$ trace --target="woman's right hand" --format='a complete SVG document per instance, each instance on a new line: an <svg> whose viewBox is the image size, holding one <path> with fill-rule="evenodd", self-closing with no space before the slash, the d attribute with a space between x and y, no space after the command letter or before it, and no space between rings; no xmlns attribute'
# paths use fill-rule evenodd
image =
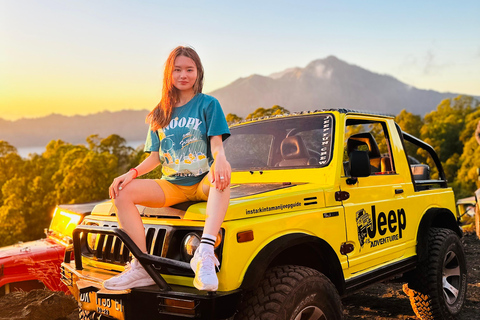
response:
<svg viewBox="0 0 480 320"><path fill-rule="evenodd" d="M112 183L109 188L109 195L111 199L115 199L123 188L134 179L136 173L132 170L114 179Z"/></svg>
<svg viewBox="0 0 480 320"><path fill-rule="evenodd" d="M121 190L125 188L125 186L138 176L145 174L156 168L160 164L159 153L152 151L148 157L140 164L126 173L114 179L112 183L109 188L109 195L111 199L115 199L118 195Z"/></svg>

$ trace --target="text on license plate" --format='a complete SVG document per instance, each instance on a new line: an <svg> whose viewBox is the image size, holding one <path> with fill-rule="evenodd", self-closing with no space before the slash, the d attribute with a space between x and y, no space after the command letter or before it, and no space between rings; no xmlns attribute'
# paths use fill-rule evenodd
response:
<svg viewBox="0 0 480 320"><path fill-rule="evenodd" d="M96 291L89 291L91 292L80 293L79 300L84 310L94 311L98 313L106 315L111 316L117 319L124 319L124 308L122 299L117 299L101 297L97 297Z"/></svg>

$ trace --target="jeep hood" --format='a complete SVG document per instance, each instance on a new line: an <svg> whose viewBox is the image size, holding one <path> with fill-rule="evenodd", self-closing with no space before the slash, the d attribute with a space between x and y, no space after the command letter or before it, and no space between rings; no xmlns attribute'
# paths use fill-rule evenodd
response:
<svg viewBox="0 0 480 320"><path fill-rule="evenodd" d="M324 185L313 184L309 183L249 183L247 184L235 184L231 186L231 192L230 203L224 220L226 221L267 215L285 213L293 211L308 210L325 207L324 190ZM204 221L206 216L206 202L184 202L171 207L157 208L153 208L137 205L140 215L145 218L166 219L180 219L200 221ZM91 215L115 216L115 208L110 200L97 205Z"/></svg>
<svg viewBox="0 0 480 320"><path fill-rule="evenodd" d="M241 219L274 214L281 214L294 211L307 210L325 206L323 189L317 185L315 189L312 184L300 183L262 183L255 184L237 184L231 186L231 194L229 207L225 217L225 221ZM200 219L204 220L206 211L206 203L199 203L190 206L185 213L184 219L198 220Z"/></svg>
<svg viewBox="0 0 480 320"><path fill-rule="evenodd" d="M61 259L63 256L64 247L47 239L39 240L16 244L0 248L0 263L2 264L33 263L33 261L50 260L54 255L57 259Z"/></svg>

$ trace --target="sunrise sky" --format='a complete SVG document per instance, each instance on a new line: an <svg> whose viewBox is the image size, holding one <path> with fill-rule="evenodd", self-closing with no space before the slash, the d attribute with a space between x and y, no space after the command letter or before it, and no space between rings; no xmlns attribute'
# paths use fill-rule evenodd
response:
<svg viewBox="0 0 480 320"><path fill-rule="evenodd" d="M159 100L163 64L169 52L177 45L192 45L202 57L206 74L204 93L227 85L236 79L254 74L268 75L292 67L304 67L313 60L333 55L347 62L380 74L389 74L406 83L422 89L469 94L480 96L480 1L353 1L259 1L143 1L110 1L0 0L0 118L11 120L44 116L53 113L69 115L94 113L105 110L115 111L125 109L151 109Z"/></svg>

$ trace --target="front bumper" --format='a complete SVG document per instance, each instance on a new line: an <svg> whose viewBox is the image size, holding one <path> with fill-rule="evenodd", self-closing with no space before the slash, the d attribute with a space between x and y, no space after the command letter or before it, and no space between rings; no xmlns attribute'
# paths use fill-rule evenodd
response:
<svg viewBox="0 0 480 320"><path fill-rule="evenodd" d="M155 285L121 291L112 291L102 288L102 282L118 273L86 266L81 270L76 270L74 262L63 262L61 268L61 275L62 279L79 303L81 309L98 313L118 320L139 319L224 319L233 316L236 311L236 307L241 295L240 290L229 292L221 292L209 293L189 287L172 285L169 290L162 290L159 286Z"/></svg>
<svg viewBox="0 0 480 320"><path fill-rule="evenodd" d="M158 271L167 272L172 270L192 272L188 263L143 253L122 229L94 226L79 225L73 232L73 246L66 249L64 262L61 267L61 278L79 303L82 309L104 315L114 319L124 320L133 319L224 319L233 316L240 298L240 290L210 293L198 290L191 287L168 284ZM102 285L103 281L116 275L116 272L89 266L84 266L82 262L82 254L88 254L87 240L89 232L117 237L130 252L135 256L155 282L155 285L121 291L112 291L104 289ZM70 261L71 251L74 251L75 261Z"/></svg>

